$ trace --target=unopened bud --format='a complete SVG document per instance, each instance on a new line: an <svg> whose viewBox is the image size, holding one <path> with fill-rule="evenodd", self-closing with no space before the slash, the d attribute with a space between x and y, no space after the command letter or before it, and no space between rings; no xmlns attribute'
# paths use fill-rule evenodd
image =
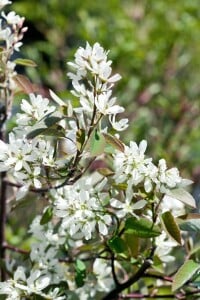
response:
<svg viewBox="0 0 200 300"><path fill-rule="evenodd" d="M21 31L23 33L25 33L28 29L28 27L23 27Z"/></svg>

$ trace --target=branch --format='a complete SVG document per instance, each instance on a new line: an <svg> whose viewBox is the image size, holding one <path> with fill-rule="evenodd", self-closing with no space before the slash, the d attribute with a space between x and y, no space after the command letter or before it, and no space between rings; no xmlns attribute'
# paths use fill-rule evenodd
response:
<svg viewBox="0 0 200 300"><path fill-rule="evenodd" d="M28 255L30 254L30 251L19 248L6 243L6 241L3 246L3 248L11 251L14 252L21 254ZM107 258L103 256L99 253L100 254L90 255L89 257L81 258L82 261L90 261L99 258L110 260L112 258ZM75 263L76 261L76 259L69 257L65 258L63 258L59 259L59 262L64 263ZM82 253L78 253L78 255L80 254Z"/></svg>
<svg viewBox="0 0 200 300"><path fill-rule="evenodd" d="M4 180L6 176L6 172L2 172L0 176L0 189L1 187L0 194L0 259L4 261L5 259L5 249L3 245L4 245L5 239L5 232L6 214L6 189L7 185L4 181ZM1 281L3 281L6 279L6 275L5 271L3 267L1 267ZM1 129L0 134L0 140L4 140L4 135ZM3 121L3 123L6 119L6 117L5 118ZM5 117L6 115L5 113Z"/></svg>
<svg viewBox="0 0 200 300"><path fill-rule="evenodd" d="M51 189L58 189L66 185L71 185L75 182L69 182L69 180L72 174L72 171L71 171L63 182L56 186L41 188L37 188L39 189L32 187L28 190L31 192L38 193L43 193L47 192ZM21 188L22 186L21 184L15 183L10 181L6 179L4 179L4 182L8 185L14 187ZM70 177L69 175L70 173ZM74 170L73 171L74 173Z"/></svg>
<svg viewBox="0 0 200 300"><path fill-rule="evenodd" d="M195 296L199 297L200 291L200 290L196 290L194 291L183 293L183 292L175 294L171 294L159 295L153 294L155 295L149 294L133 293L126 295L121 295L119 298L119 300L122 299L148 299L146 298L155 299L164 299L168 298L175 299L175 298L181 300L187 300L187 297L192 295Z"/></svg>
<svg viewBox="0 0 200 300"><path fill-rule="evenodd" d="M4 245L5 239L5 232L6 214L6 184L4 181L6 174L7 173L3 172L1 174L1 181L0 202L0 259L4 261L5 259L5 249ZM4 281L6 278L5 271L2 266L1 271L1 281Z"/></svg>
<svg viewBox="0 0 200 300"><path fill-rule="evenodd" d="M146 271L151 265L151 261L150 259L146 259L143 263L139 269L130 279L123 283L119 285L105 296L102 300L117 300L118 298L119 293L123 291L124 290L129 287L136 282L143 276Z"/></svg>
<svg viewBox="0 0 200 300"><path fill-rule="evenodd" d="M116 286L120 286L120 282L118 280L115 270L115 264L114 266L115 261L115 257L113 253L112 254L111 261L111 265L113 278L115 282Z"/></svg>
<svg viewBox="0 0 200 300"><path fill-rule="evenodd" d="M11 245L9 245L6 243L4 243L3 248L17 253L28 255L30 252L29 251L18 248Z"/></svg>
<svg viewBox="0 0 200 300"><path fill-rule="evenodd" d="M74 175L75 171L75 168L71 169L71 170L66 177L63 182L55 186L50 186L42 188L35 188L33 187L29 188L29 191L35 193L44 193L48 192L53 189L56 190L61 188L67 185L72 185L88 170L92 163L96 158L95 156L82 171L72 179L70 178ZM17 184L19 183L12 182L5 178L4 177L4 182L9 186L20 188L24 185L21 184Z"/></svg>
<svg viewBox="0 0 200 300"><path fill-rule="evenodd" d="M172 295L173 294L159 295L143 294L138 293L130 293L132 294L125 295L121 295L119 299L141 299L148 298L153 299L160 298L158 299L162 298L160 299L173 298L173 300L176 296L174 294Z"/></svg>
<svg viewBox="0 0 200 300"><path fill-rule="evenodd" d="M159 279L165 281L172 282L173 281L172 277L159 275L148 273L147 273L142 277L147 278L154 278Z"/></svg>

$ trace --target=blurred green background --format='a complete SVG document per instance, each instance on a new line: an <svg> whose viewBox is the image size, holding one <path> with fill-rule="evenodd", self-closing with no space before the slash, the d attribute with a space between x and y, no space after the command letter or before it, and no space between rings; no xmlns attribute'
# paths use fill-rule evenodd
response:
<svg viewBox="0 0 200 300"><path fill-rule="evenodd" d="M66 62L73 59L73 55L77 47L85 45L86 41L92 44L97 41L106 49L110 50L109 57L113 62L113 71L121 74L123 78L117 85L114 92L120 104L126 107L125 116L129 118L131 124L128 130L122 135L125 142L132 140L139 141L143 138L147 139L149 145L148 152L157 161L161 156L167 159L169 166L176 166L181 169L181 174L194 180L198 184L200 173L200 67L200 6L199 0L166 0L95 0L40 0L30 1L22 0L13 2L12 8L18 13L26 17L26 25L30 28L25 36L22 52L23 56L34 60L38 64L38 68L27 68L25 71L31 80L40 84L45 88L51 88L65 98L70 98L70 92L66 90L71 86L66 76L67 68Z"/></svg>

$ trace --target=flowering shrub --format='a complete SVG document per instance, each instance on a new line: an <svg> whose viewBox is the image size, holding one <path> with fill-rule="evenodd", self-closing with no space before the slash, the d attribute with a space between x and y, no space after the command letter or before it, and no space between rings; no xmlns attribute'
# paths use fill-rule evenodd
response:
<svg viewBox="0 0 200 300"><path fill-rule="evenodd" d="M112 75L111 61L108 60L108 53L97 42L92 46L87 43L85 48L80 47L75 54L74 62L67 63L72 70L67 74L72 83L72 100L61 100L53 91L49 91L49 99L34 93L34 87L26 77L17 74L15 70L16 64L35 65L31 60L12 60L14 51L19 51L23 35L26 30L23 26L24 19L12 12L7 15L3 12L0 31L1 41L1 125L0 158L1 184L1 260L2 264L0 291L3 299L52 299L56 300L69 299L118 299L157 298L161 297L183 299L198 297L200 292L198 274L199 268L197 250L193 249L194 242L187 232L199 230L199 214L188 213L189 208L195 208L195 200L186 190L191 181L181 177L178 168L168 168L165 159L161 159L156 163L146 155L147 142L143 140L137 145L133 140L126 146L120 139L120 133L128 127L128 120L119 116L125 109L116 103L116 98L112 96L112 90L115 84L120 78L119 74ZM14 198L19 202L31 191L38 199L45 200L44 211L35 217L29 229L34 241L29 252L13 247L6 242L5 237L6 203L8 187L13 187ZM21 101L21 112L16 114L16 125L6 139L5 135L6 131L5 122L10 117L14 93L20 88L29 95ZM8 258L6 254L8 249L29 257L21 264L12 256ZM181 251L185 260L180 268L180 262L171 267ZM0 8L11 2L0 0ZM165 274L172 269L173 274Z"/></svg>

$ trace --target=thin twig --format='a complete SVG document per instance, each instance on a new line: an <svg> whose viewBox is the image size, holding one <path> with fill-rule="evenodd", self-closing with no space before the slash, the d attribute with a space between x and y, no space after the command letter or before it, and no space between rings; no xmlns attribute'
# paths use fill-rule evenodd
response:
<svg viewBox="0 0 200 300"><path fill-rule="evenodd" d="M28 255L30 252L28 250L24 250L20 248L10 245L6 243L4 243L3 248L17 253Z"/></svg>
<svg viewBox="0 0 200 300"><path fill-rule="evenodd" d="M130 279L123 283L117 286L102 299L103 300L117 300L118 298L119 293L120 293L124 290L129 287L136 282L143 276L146 271L151 265L151 261L150 259L146 259L138 270Z"/></svg>
<svg viewBox="0 0 200 300"><path fill-rule="evenodd" d="M125 295L120 295L118 299L118 300L125 299L149 299L147 298L154 299L158 299L156 298L163 299L170 298L172 299L187 300L188 296L192 296L192 294L195 298L195 294L199 298L200 290L196 290L194 291L187 292L185 293L181 292L174 294L167 294L163 295L155 294L154 295L150 294L132 293Z"/></svg>
<svg viewBox="0 0 200 300"><path fill-rule="evenodd" d="M144 261L143 263L135 274L132 276L125 282L117 286L106 295L102 300L117 300L119 295L122 291L126 289L143 277L148 268L152 265L152 258L154 254L155 250L155 247L152 247L152 248L149 255Z"/></svg>
<svg viewBox="0 0 200 300"><path fill-rule="evenodd" d="M157 275L155 274L147 273L142 277L147 278L153 278L160 279L164 281L172 282L173 281L172 277L168 276Z"/></svg>
<svg viewBox="0 0 200 300"><path fill-rule="evenodd" d="M115 264L114 266L115 262L115 256L112 252L111 261L112 274L115 284L117 285L115 286L120 286L120 283L117 277L115 270Z"/></svg>
<svg viewBox="0 0 200 300"><path fill-rule="evenodd" d="M30 253L30 251L22 249L6 243L4 243L3 248L11 251L14 252L25 255L29 255ZM81 258L82 261L90 261L99 258L107 260L108 260L112 259L109 257L108 258L101 255L101 251L99 254L91 255L88 257ZM59 259L59 262L64 263L75 263L76 259L69 257L65 258L63 258ZM80 254L82 253L78 253L78 255Z"/></svg>

